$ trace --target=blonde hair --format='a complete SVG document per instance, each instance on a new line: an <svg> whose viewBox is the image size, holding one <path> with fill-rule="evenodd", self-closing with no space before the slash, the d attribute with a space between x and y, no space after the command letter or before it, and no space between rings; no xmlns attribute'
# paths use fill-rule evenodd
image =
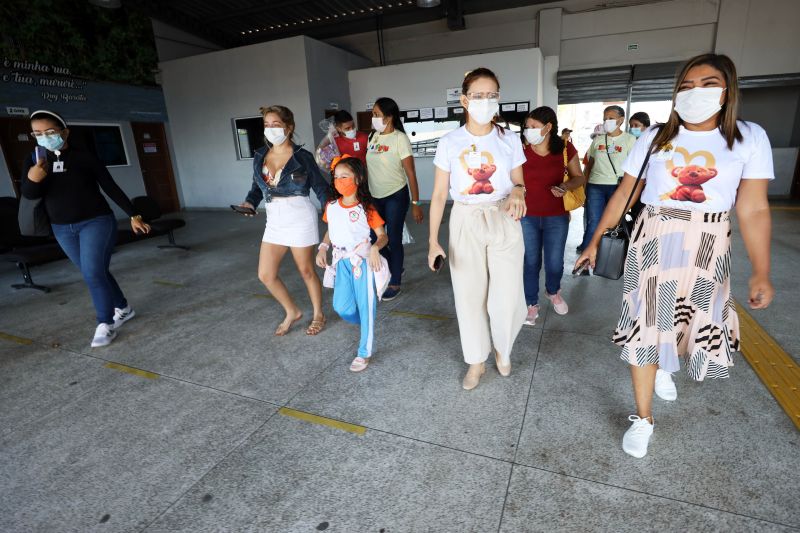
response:
<svg viewBox="0 0 800 533"><path fill-rule="evenodd" d="M735 65L729 57L724 55L709 53L690 58L682 67L677 76L672 95L673 106L678 92L690 69L697 66L706 65L710 66L721 72L725 82L727 95L719 117L719 129L726 141L728 148L732 149L736 141L741 142L743 138L737 123L738 117L740 95ZM653 145L656 150L664 148L678 133L683 122L673 107L669 118L654 139Z"/></svg>
<svg viewBox="0 0 800 533"><path fill-rule="evenodd" d="M276 114L285 125L290 130L287 136L290 142L294 142L295 123L293 113L289 108L279 105L271 105L273 106L260 107L259 110L264 119L268 113Z"/></svg>

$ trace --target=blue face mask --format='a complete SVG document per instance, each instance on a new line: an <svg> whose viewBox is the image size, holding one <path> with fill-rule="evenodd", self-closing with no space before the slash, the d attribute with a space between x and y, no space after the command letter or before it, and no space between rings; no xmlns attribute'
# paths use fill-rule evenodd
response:
<svg viewBox="0 0 800 533"><path fill-rule="evenodd" d="M42 135L36 138L38 144L43 147L50 151L60 150L63 146L65 142L60 134L56 134L52 135Z"/></svg>
<svg viewBox="0 0 800 533"><path fill-rule="evenodd" d="M634 137L639 138L642 133L641 128L634 127L629 129L629 133L633 135Z"/></svg>

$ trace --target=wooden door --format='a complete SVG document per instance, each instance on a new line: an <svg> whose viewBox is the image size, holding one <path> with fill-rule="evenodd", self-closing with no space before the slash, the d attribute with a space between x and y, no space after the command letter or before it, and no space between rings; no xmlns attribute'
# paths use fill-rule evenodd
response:
<svg viewBox="0 0 800 533"><path fill-rule="evenodd" d="M11 177L13 188L17 197L20 197L20 189L22 166L25 158L30 157L37 142L30 135L31 127L29 118L14 118L6 117L0 119L0 142L8 170Z"/></svg>
<svg viewBox="0 0 800 533"><path fill-rule="evenodd" d="M147 195L157 202L162 213L170 213L180 210L180 206L163 123L139 123L131 122L138 156Z"/></svg>
<svg viewBox="0 0 800 533"><path fill-rule="evenodd" d="M372 131L372 111L364 111L362 112L357 112L357 127L358 131L369 133Z"/></svg>

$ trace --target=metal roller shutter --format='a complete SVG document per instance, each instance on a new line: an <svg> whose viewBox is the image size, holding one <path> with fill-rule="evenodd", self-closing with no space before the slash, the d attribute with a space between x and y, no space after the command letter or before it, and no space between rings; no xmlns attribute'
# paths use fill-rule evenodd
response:
<svg viewBox="0 0 800 533"><path fill-rule="evenodd" d="M632 67L627 66L596 69L561 71L557 72L557 85L559 92L559 104L569 104L586 102L627 100L628 94L628 89L631 79Z"/></svg>

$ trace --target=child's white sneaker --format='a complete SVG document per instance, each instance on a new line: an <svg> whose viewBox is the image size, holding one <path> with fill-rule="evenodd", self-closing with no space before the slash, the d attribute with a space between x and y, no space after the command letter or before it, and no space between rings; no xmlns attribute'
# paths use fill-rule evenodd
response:
<svg viewBox="0 0 800 533"><path fill-rule="evenodd" d="M648 444L654 429L653 424L647 419L631 414L628 418L632 423L631 427L625 432L622 442L622 448L628 454L636 458L643 458L647 453Z"/></svg>
<svg viewBox="0 0 800 533"><path fill-rule="evenodd" d="M660 398L667 401L675 401L677 398L677 390L674 382L673 382L671 373L665 371L661 369L658 369L656 374L655 383L655 393Z"/></svg>
<svg viewBox="0 0 800 533"><path fill-rule="evenodd" d="M115 330L116 329L126 322L131 319L135 316L135 312L129 304L125 309L115 308L115 310L113 318L114 322L113 326Z"/></svg>
<svg viewBox="0 0 800 533"><path fill-rule="evenodd" d="M100 323L97 327L93 339L91 343L91 347L101 347L109 345L113 340L117 334L112 325L104 323Z"/></svg>

